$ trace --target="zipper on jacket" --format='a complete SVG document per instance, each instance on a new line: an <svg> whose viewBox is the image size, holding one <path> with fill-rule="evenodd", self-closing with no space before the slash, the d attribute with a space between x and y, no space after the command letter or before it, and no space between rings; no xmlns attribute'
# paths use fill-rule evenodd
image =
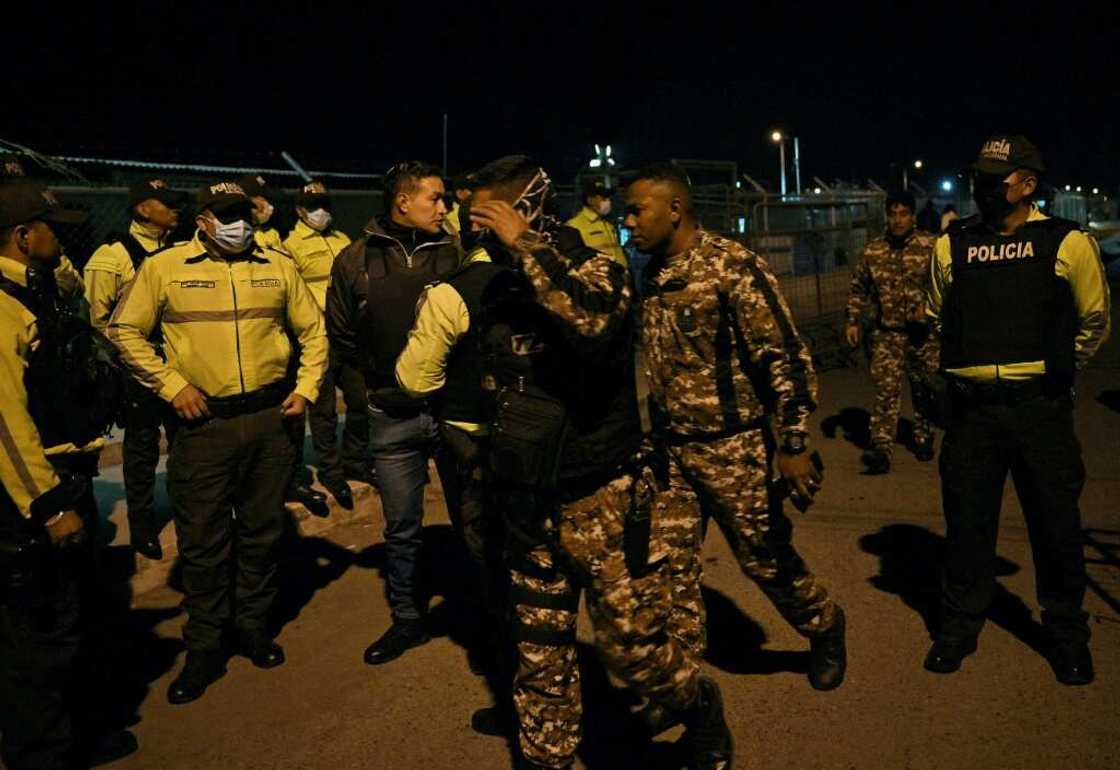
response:
<svg viewBox="0 0 1120 770"><path fill-rule="evenodd" d="M234 315L233 324L234 322L236 350L237 356L241 393L245 395L246 391L242 362L238 321L238 307L234 276L231 264L227 262L227 267L229 270L233 303Z"/></svg>

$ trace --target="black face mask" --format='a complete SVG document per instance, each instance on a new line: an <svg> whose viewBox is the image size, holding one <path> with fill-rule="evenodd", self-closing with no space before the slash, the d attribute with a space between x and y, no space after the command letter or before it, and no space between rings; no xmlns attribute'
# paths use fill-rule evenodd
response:
<svg viewBox="0 0 1120 770"><path fill-rule="evenodd" d="M985 174L975 174L973 181L973 196L984 222L991 225L999 225L1014 210L1017 204L1007 201L1007 194L1010 186L1004 181L1004 176Z"/></svg>

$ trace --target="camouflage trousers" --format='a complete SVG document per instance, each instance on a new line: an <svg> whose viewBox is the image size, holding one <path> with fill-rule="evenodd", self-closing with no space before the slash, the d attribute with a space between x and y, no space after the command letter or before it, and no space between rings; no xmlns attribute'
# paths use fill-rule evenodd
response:
<svg viewBox="0 0 1120 770"><path fill-rule="evenodd" d="M702 652L705 641L705 612L700 592L702 532L701 519L714 519L729 542L743 573L757 584L791 626L804 636L814 636L831 628L838 607L799 556L792 543L792 522L783 514L781 501L771 497L769 483L772 454L762 430L749 430L733 436L705 442L689 442L670 448L669 490L658 497L660 532L670 552L669 560L674 591L671 628L674 635L695 651Z"/></svg>
<svg viewBox="0 0 1120 770"><path fill-rule="evenodd" d="M929 418L918 408L923 399L914 395L926 387L926 378L937 372L939 364L939 344L932 337L919 347L914 346L904 332L876 330L871 337L871 375L877 391L870 427L871 445L890 456L896 436L902 398L902 385L904 377L909 380L915 416L914 425L914 438L917 443L928 443L933 437L933 428Z"/></svg>
<svg viewBox="0 0 1120 770"><path fill-rule="evenodd" d="M609 671L641 696L674 709L684 708L696 698L699 663L667 631L673 599L667 568L666 551L656 536L652 537L648 567L635 577L627 566L624 548L625 519L633 504L652 506L653 474L647 470L641 476L623 475L586 497L561 506L558 519L559 548L537 547L511 558L511 594L518 659L513 698L519 721L519 743L524 757L547 767L568 767L579 744L582 713L580 683L575 644L579 596L583 588L598 654Z"/></svg>

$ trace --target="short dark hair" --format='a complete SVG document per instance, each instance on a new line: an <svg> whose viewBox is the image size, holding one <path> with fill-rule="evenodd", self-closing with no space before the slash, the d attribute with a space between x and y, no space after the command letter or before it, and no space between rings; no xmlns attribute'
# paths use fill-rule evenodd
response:
<svg viewBox="0 0 1120 770"><path fill-rule="evenodd" d="M904 190L893 190L887 193L884 203L884 209L888 214L894 205L901 205L909 209L912 214L916 212L916 201L914 195L908 191Z"/></svg>
<svg viewBox="0 0 1120 770"><path fill-rule="evenodd" d="M385 206L386 210L390 210L397 195L402 192L409 193L414 191L422 179L435 177L442 179L442 170L435 165L422 161L407 161L396 164L386 172L383 189Z"/></svg>
<svg viewBox="0 0 1120 770"><path fill-rule="evenodd" d="M502 157L490 162L475 172L473 189L489 189L504 193L519 194L541 169L540 165L527 155L517 154Z"/></svg>
<svg viewBox="0 0 1120 770"><path fill-rule="evenodd" d="M0 247L4 247L7 246L14 236L16 229L26 223L24 223L0 228Z"/></svg>
<svg viewBox="0 0 1120 770"><path fill-rule="evenodd" d="M640 181L647 181L663 183L672 187L683 198L686 214L694 215L691 181L686 171L676 163L668 161L648 164L629 177L627 181L628 186Z"/></svg>

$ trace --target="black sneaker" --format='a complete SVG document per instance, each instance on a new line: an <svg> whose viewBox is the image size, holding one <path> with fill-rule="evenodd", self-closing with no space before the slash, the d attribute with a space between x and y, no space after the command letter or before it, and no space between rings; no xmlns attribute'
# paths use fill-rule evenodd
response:
<svg viewBox="0 0 1120 770"><path fill-rule="evenodd" d="M174 705L180 705L199 699L210 684L219 679L225 674L225 654L219 651L188 651L184 668L168 688L168 701Z"/></svg>
<svg viewBox="0 0 1120 770"><path fill-rule="evenodd" d="M1064 685L1073 686L1089 685L1094 679L1095 675L1092 658L1088 645L1084 644L1061 644L1056 646L1050 657L1050 661L1058 682Z"/></svg>
<svg viewBox="0 0 1120 770"><path fill-rule="evenodd" d="M733 770L733 743L731 734L725 720L721 694L717 684L707 677L699 677L699 690L696 701L682 716L687 728L685 737L690 747L693 761L692 767L698 770Z"/></svg>
<svg viewBox="0 0 1120 770"><path fill-rule="evenodd" d="M347 510L351 510L355 507L351 489L349 485L346 481L339 479L320 479L320 481L326 489L336 500L341 507Z"/></svg>
<svg viewBox="0 0 1120 770"><path fill-rule="evenodd" d="M936 640L927 654L924 663L924 668L929 671L942 674L949 674L958 671L964 658L976 651L977 647L977 637L970 637L962 640L954 639L940 639Z"/></svg>
<svg viewBox="0 0 1120 770"><path fill-rule="evenodd" d="M865 471L866 475L880 475L888 473L890 469L890 457L886 452L880 449L873 449L863 453L861 459L867 470Z"/></svg>
<svg viewBox="0 0 1120 770"><path fill-rule="evenodd" d="M292 483L286 491L285 502L294 502L304 505L312 514L322 518L329 516L329 509L326 495L303 483Z"/></svg>
<svg viewBox="0 0 1120 770"><path fill-rule="evenodd" d="M366 649L364 655L364 661L370 665L380 665L396 659L409 649L427 643L431 638L424 630L420 620L395 620L387 632Z"/></svg>
<svg viewBox="0 0 1120 770"><path fill-rule="evenodd" d="M255 667L262 669L270 669L282 665L285 661L284 649L264 632L244 632L238 635L238 645L241 652L248 657Z"/></svg>
<svg viewBox="0 0 1120 770"><path fill-rule="evenodd" d="M810 639L810 665L808 675L811 686L815 689L825 691L837 688L843 682L846 670L847 657L846 652L846 619L842 610L837 608L834 623L827 631Z"/></svg>

